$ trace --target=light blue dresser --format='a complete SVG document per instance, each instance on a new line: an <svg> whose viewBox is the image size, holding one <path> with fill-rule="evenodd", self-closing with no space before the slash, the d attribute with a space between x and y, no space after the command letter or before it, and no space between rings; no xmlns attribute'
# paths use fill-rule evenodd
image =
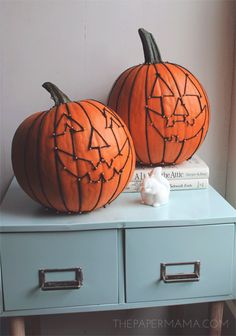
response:
<svg viewBox="0 0 236 336"><path fill-rule="evenodd" d="M24 316L48 314L97 311L172 305L205 302L218 302L212 306L214 316L219 319L223 301L236 298L236 245L235 233L236 211L213 189L171 192L170 203L157 209L140 204L140 195L135 193L131 194L122 194L109 206L84 215L58 215L45 210L29 198L20 188L14 179L2 204L0 235L1 271L0 282L0 313L2 317L9 317L12 324L12 335L22 335ZM211 335L218 335L221 331L213 330Z"/></svg>

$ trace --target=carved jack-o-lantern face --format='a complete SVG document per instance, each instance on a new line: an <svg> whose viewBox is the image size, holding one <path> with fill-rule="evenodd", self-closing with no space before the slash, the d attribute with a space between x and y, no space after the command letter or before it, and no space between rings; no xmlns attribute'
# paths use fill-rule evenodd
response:
<svg viewBox="0 0 236 336"><path fill-rule="evenodd" d="M125 125L115 113L101 103L93 100L86 100L78 102L71 102L60 90L50 83L45 83L44 87L51 93L56 105L51 110L35 114L24 121L17 130L13 140L12 151L12 158L14 171L19 183L31 197L45 206L61 211L74 212L85 212L93 210L113 201L125 187L133 173L135 162L135 155L131 137Z"/></svg>
<svg viewBox="0 0 236 336"><path fill-rule="evenodd" d="M206 135L209 125L209 106L206 94L204 90L196 78L187 69L175 64L162 62L159 51L151 34L140 28L139 32L143 43L145 58L145 63L131 68L122 73L115 83L110 94L108 104L122 117L129 129L134 142L137 158L140 163L148 165L163 165L179 163L191 157L203 141Z"/></svg>

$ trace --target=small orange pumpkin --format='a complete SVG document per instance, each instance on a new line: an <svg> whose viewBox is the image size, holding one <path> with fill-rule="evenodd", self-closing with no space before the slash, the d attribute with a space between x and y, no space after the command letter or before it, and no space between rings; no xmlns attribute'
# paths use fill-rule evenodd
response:
<svg viewBox="0 0 236 336"><path fill-rule="evenodd" d="M108 105L117 112L127 125L133 139L136 152L137 160L140 164L147 165L166 165L179 163L191 157L197 150L203 141L207 133L209 125L209 105L206 93L197 79L187 70L179 65L162 61L158 48L152 34L140 28L139 32L143 46L145 59L145 63L130 68L123 72L114 84L109 96Z"/></svg>
<svg viewBox="0 0 236 336"><path fill-rule="evenodd" d="M55 102L55 106L47 111L35 113L26 119L17 129L12 142L12 162L15 175L20 185L29 196L46 207L63 212L88 212L112 202L120 193L124 189L133 173L135 165L135 153L132 140L126 126L116 113L101 103L94 100L85 100L78 102L73 102L53 84L48 82L43 84L44 88L48 90Z"/></svg>

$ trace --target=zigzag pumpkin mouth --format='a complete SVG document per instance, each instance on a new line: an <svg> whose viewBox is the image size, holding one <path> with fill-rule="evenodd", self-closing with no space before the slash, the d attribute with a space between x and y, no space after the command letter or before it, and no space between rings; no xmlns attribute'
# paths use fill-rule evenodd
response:
<svg viewBox="0 0 236 336"><path fill-rule="evenodd" d="M59 153L57 155L61 168L80 181L84 180L90 183L108 182L112 180L116 175L122 174L127 162L130 155L130 148L128 142L127 138L119 153L108 161L105 158L101 157L99 161L95 162L81 158L63 150L57 147L53 149ZM62 154L70 156L73 161L78 161L82 160L87 167L85 170L87 170L85 174L81 175L76 172L76 167L73 171L71 168L67 168L64 163L63 159Z"/></svg>
<svg viewBox="0 0 236 336"><path fill-rule="evenodd" d="M115 118L114 114L108 122L107 112L109 111L104 108L102 111L104 117L103 133L96 128L93 124L92 120L88 121L90 125L82 125L74 118L72 116L69 105L67 105L68 114L64 113L58 118L52 135L54 139L54 150L61 169L67 172L78 180L90 183L109 182L117 175L122 174L128 160L130 153L130 147L128 139L124 129L124 125L120 124ZM115 128L120 128L119 132L122 132L125 139L123 145L118 138L117 139ZM106 139L108 136L110 140L113 136L116 147L110 145ZM72 159L69 165L65 163L65 156ZM71 142L71 151L68 151L68 143ZM87 139L87 143L83 143L85 138Z"/></svg>

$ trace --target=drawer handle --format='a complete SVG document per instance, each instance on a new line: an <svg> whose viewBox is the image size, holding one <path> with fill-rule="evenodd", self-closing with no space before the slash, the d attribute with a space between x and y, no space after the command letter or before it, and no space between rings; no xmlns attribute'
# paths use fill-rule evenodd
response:
<svg viewBox="0 0 236 336"><path fill-rule="evenodd" d="M39 270L39 285L41 289L41 290L45 291L50 290L56 290L75 289L79 289L83 284L83 273L81 268L69 268L65 269L47 269ZM61 272L75 272L75 278L74 280L64 281L46 281L46 274L49 273L58 273Z"/></svg>
<svg viewBox="0 0 236 336"><path fill-rule="evenodd" d="M192 262L188 262L172 263L161 263L161 273L160 278L166 283L186 282L190 282L199 281L200 279L200 261L196 261ZM167 274L167 267L172 266L181 266L183 265L193 265L194 269L193 273L183 273L171 274Z"/></svg>

